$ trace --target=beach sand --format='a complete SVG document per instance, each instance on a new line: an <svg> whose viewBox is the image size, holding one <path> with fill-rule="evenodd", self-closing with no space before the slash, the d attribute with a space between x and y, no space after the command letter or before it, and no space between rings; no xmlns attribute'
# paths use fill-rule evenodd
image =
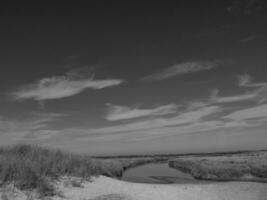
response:
<svg viewBox="0 0 267 200"><path fill-rule="evenodd" d="M57 189L61 195L52 197L49 199L56 200L267 200L267 184L263 183L247 182L224 182L200 184L152 184L134 183L126 182L103 176L92 178L92 182L83 182L80 187L75 187L70 184L66 184L66 178L64 178L56 184ZM9 200L27 200L26 194L19 192ZM7 200L3 198L0 198L2 200Z"/></svg>
<svg viewBox="0 0 267 200"><path fill-rule="evenodd" d="M62 186L58 188L65 194L66 199L77 200L83 199L90 200L120 199L131 200L267 200L267 184L251 182L227 182L203 184L149 184L135 183L125 182L103 176L94 179L91 183L89 182L83 184L83 188L76 187L66 188Z"/></svg>

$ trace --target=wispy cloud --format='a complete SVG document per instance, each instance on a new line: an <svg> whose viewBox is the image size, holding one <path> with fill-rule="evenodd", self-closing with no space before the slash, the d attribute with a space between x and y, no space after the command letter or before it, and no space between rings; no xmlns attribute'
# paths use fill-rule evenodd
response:
<svg viewBox="0 0 267 200"><path fill-rule="evenodd" d="M255 100L257 98L257 94L255 93L251 93L243 94L228 96L218 96L220 90L216 89L214 90L213 90L209 100L211 104L212 103L230 103L244 101L251 100Z"/></svg>
<svg viewBox="0 0 267 200"><path fill-rule="evenodd" d="M144 117L148 117L164 115L171 114L177 112L177 109L179 106L175 104L171 104L160 106L154 108L148 109L142 109L137 107L133 108L131 108L127 106L121 106L117 105L107 104L108 106L108 111L106 117L107 120L112 121L120 120L137 118Z"/></svg>
<svg viewBox="0 0 267 200"><path fill-rule="evenodd" d="M267 99L267 82L252 82L252 78L251 76L247 74L242 74L244 75L238 75L237 78L238 82L238 86L242 88L248 88L249 90L244 93L228 96L219 96L219 90L217 89L213 90L211 94L209 99L210 103L230 103L244 101L255 101L259 103L264 103Z"/></svg>
<svg viewBox="0 0 267 200"><path fill-rule="evenodd" d="M251 77L249 74L241 74L243 75L238 75L237 77L238 85L241 87L245 86L250 83L252 78Z"/></svg>
<svg viewBox="0 0 267 200"><path fill-rule="evenodd" d="M67 116L66 114L54 113L32 113L31 116L24 119L8 119L0 116L0 137L5 139L4 141L8 143L8 141L11 142L16 142L21 140L26 136L32 133L38 132L41 130L45 130L47 127L49 123L56 121L62 118L63 117Z"/></svg>
<svg viewBox="0 0 267 200"><path fill-rule="evenodd" d="M49 117L42 116L37 120L31 120L29 119L20 121L10 120L4 122L0 120L6 126L1 132L9 134L9 139L13 138L12 141L24 141L45 142L52 143L57 140L68 142L71 139L76 141L80 140L97 141L107 141L115 139L122 139L126 136L131 140L132 137L146 137L152 133L153 137L160 135L160 131L165 129L173 130L172 134L175 128L178 133L188 128L185 128L197 125L198 128L206 126L206 121L202 121L204 118L221 111L221 108L217 106L206 106L190 111L185 110L181 112L176 112L175 116L171 117L158 117L154 118L138 119L134 122L129 122L121 124L97 128L74 127L65 129L61 129L55 130L48 126L48 123L53 121L59 118L59 116ZM209 129L212 123L208 123ZM161 131L161 134L168 134ZM189 129L187 130L192 130L195 128Z"/></svg>
<svg viewBox="0 0 267 200"><path fill-rule="evenodd" d="M0 130L15 130L13 129L22 130L26 129L29 130L34 130L42 128L48 123L56 120L63 117L67 116L68 115L57 113L32 113L31 116L26 119L15 119L11 120L9 119L5 119L2 117L0 117Z"/></svg>
<svg viewBox="0 0 267 200"><path fill-rule="evenodd" d="M187 109L173 117L170 117L141 120L124 124L84 130L80 129L74 129L68 132L83 133L75 139L78 141L125 141L123 140L132 141L141 141L161 138L165 138L174 136L191 135L199 134L204 136L206 132L213 131L224 132L230 136L234 133L233 130L244 130L247 128L251 128L261 126L267 121L267 105L256 106L248 109L245 108L233 111L225 115L224 113L226 106L206 106L200 107L192 111L187 111Z"/></svg>
<svg viewBox="0 0 267 200"><path fill-rule="evenodd" d="M85 78L76 74L70 73L65 74L67 75L61 76L55 76L48 78L44 78L40 80L36 83L23 86L14 92L11 93L11 95L15 100L32 99L39 101L51 99L59 99L72 96L82 92L87 89L92 89L96 90L105 88L113 86L120 85L124 81L117 79L94 80L92 76Z"/></svg>
<svg viewBox="0 0 267 200"><path fill-rule="evenodd" d="M211 106L206 106L189 112L185 111L179 114L174 117L168 118L159 118L146 120L113 126L104 127L104 128L87 129L86 131L78 130L71 130L74 132L85 132L88 134L84 134L79 138L75 138L79 141L109 141L120 140L141 141L154 139L159 138L163 138L175 136L188 135L199 133L203 134L203 133L207 131L232 129L250 127L254 124L250 124L243 120L236 121L238 120L225 119L221 117L211 117L217 115L223 111L223 107Z"/></svg>
<svg viewBox="0 0 267 200"><path fill-rule="evenodd" d="M242 87L247 88L251 88L251 89L250 93L256 95L256 100L260 103L262 103L266 101L267 99L267 82L252 82L252 77L250 75L246 74L238 76L238 78L239 86Z"/></svg>
<svg viewBox="0 0 267 200"><path fill-rule="evenodd" d="M264 1L258 0L249 0L245 1L239 0L235 0L230 2L232 3L227 7L227 11L231 13L238 12L240 12L244 14L245 15L250 15L263 9L264 5Z"/></svg>
<svg viewBox="0 0 267 200"><path fill-rule="evenodd" d="M207 106L205 107L199 108L195 110L189 111L185 111L181 113L177 114L173 117L166 118L160 117L151 119L139 120L138 122L134 122L118 125L101 128L96 129L92 129L91 132L105 132L109 133L120 132L128 132L138 130L142 130L161 127L179 125L191 123L194 123L202 119L202 118L218 112L222 109L218 106Z"/></svg>
<svg viewBox="0 0 267 200"><path fill-rule="evenodd" d="M267 120L267 104L261 104L263 105L254 106L252 107L239 110L236 111L225 116L224 118L230 119L238 121L245 120L254 120L252 119L260 120L265 119L266 122Z"/></svg>
<svg viewBox="0 0 267 200"><path fill-rule="evenodd" d="M239 39L239 42L244 43L256 40L257 39L261 36L258 35L252 35L248 36L244 38L243 37L240 41Z"/></svg>
<svg viewBox="0 0 267 200"><path fill-rule="evenodd" d="M116 125L97 128L83 127L75 127L64 129L55 130L48 126L44 116L44 122L34 122L27 121L32 128L28 129L24 125L17 128L9 131L8 134L0 135L1 138L6 137L5 141L15 142L22 141L30 142L48 145L55 147L72 145L84 149L80 144L94 145L93 152L100 143L109 149L115 144L121 147L121 145L125 143L130 144L142 144L147 142L163 140L173 138L181 145L180 139L187 137L196 137L203 138L204 141L213 135L223 135L228 138L240 131L255 127L261 126L261 131L263 122L267 120L267 104L257 107L256 106L249 109L240 109L224 115L224 110L225 106L204 106L198 107L190 111L186 108L182 111L178 111L176 115L172 117L159 117L155 118L139 119L135 122L129 122ZM205 145L210 145L208 141Z"/></svg>
<svg viewBox="0 0 267 200"><path fill-rule="evenodd" d="M239 75L237 76L238 80L238 83L240 87L267 87L267 82L252 82L253 78L248 74L242 74L244 75Z"/></svg>
<svg viewBox="0 0 267 200"><path fill-rule="evenodd" d="M213 69L213 68L218 66L222 63L219 61L197 61L193 62L187 62L174 65L160 71L147 76L143 78L142 79L142 80L147 81L157 81L161 80L168 79L175 76L185 74L199 72L197 71L209 70Z"/></svg>

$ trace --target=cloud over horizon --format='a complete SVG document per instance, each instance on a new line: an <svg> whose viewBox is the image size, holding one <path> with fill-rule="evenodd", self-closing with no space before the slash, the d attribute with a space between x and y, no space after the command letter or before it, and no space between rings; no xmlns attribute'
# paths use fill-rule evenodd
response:
<svg viewBox="0 0 267 200"><path fill-rule="evenodd" d="M267 104L257 106L253 106L249 108L242 108L231 110L226 113L223 112L229 108L224 106L203 106L190 111L186 109L183 111L178 113L173 117L161 117L150 119L139 120L135 122L130 122L122 124L97 128L79 129L74 129L62 132L80 132L82 133L80 138L75 138L79 141L105 141L122 140L126 138L133 141L137 141L152 140L158 138L163 138L180 135L203 134L207 131L222 131L239 129L239 131L248 128L261 127L267 122ZM225 134L231 134L226 132L225 132Z"/></svg>
<svg viewBox="0 0 267 200"><path fill-rule="evenodd" d="M15 91L11 93L11 97L15 100L33 99L38 101L64 98L76 95L86 90L86 89L90 89L97 90L122 84L124 81L119 79L115 79L93 80L93 76L85 78L86 77L79 77L76 73L74 77L70 72L65 75L61 76L55 76L47 78L43 78L36 83L25 85L21 87Z"/></svg>
<svg viewBox="0 0 267 200"><path fill-rule="evenodd" d="M43 131L48 128L48 124L55 121L59 120L64 117L68 116L67 114L55 113L35 113L37 112L31 114L29 117L25 117L22 119L11 119L0 116L0 135L2 139L0 140L0 145L1 143L2 145L1 141L4 137L5 138L5 142L3 144L6 144L19 142L29 135L29 134L38 132Z"/></svg>
<svg viewBox="0 0 267 200"><path fill-rule="evenodd" d="M180 75L202 71L210 70L222 64L222 62L220 61L195 61L193 62L186 62L174 65L166 68L162 70L151 74L142 78L143 81L158 81L171 78L175 76Z"/></svg>

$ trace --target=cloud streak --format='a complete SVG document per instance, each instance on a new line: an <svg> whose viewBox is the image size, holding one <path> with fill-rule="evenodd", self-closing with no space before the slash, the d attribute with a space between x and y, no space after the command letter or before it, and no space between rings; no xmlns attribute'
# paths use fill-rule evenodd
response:
<svg viewBox="0 0 267 200"><path fill-rule="evenodd" d="M217 89L213 90L210 96L209 101L211 103L231 103L245 101L255 101L259 103L264 103L267 99L267 82L252 82L252 78L249 74L245 74L237 76L238 84L239 87L248 89L250 90L245 92L247 93L229 96L219 96L219 90Z"/></svg>
<svg viewBox="0 0 267 200"><path fill-rule="evenodd" d="M218 96L219 91L220 90L216 89L214 90L213 90L209 100L211 104L212 103L232 103L237 102L250 100L254 100L256 99L258 95L257 94L253 92L253 93L242 94L229 96Z"/></svg>
<svg viewBox="0 0 267 200"><path fill-rule="evenodd" d="M113 140L121 141L125 140L130 141L141 141L176 136L200 134L204 134L208 131L221 131L226 133L230 130L245 130L245 128L261 127L267 122L267 104L264 105L256 106L249 108L245 108L233 111L227 114L222 114L225 110L225 106L204 106L188 112L187 109L173 117L165 118L160 118L141 120L124 124L99 128L83 130L77 130L75 129L68 132L82 132L81 137L75 138L79 141L115 141Z"/></svg>
<svg viewBox="0 0 267 200"><path fill-rule="evenodd" d="M249 108L238 110L230 114L225 116L224 118L233 120L237 121L248 120L258 119L258 120L262 118L266 120L267 122L267 104L262 104L264 105L254 106Z"/></svg>
<svg viewBox="0 0 267 200"><path fill-rule="evenodd" d="M105 88L119 85L123 83L123 81L118 79L94 80L93 77L85 78L74 76L68 74L64 76L56 76L48 78L44 78L40 80L36 83L23 86L14 92L11 93L12 98L16 100L32 99L37 101L66 98L67 97L73 96L82 92L87 89L99 90Z"/></svg>
<svg viewBox="0 0 267 200"><path fill-rule="evenodd" d="M176 112L179 106L175 104L170 104L157 107L149 109L132 108L125 106L120 106L116 105L108 104L108 111L106 117L107 120L112 121L121 120L138 118L143 117L152 117L156 116L172 114Z"/></svg>
<svg viewBox="0 0 267 200"><path fill-rule="evenodd" d="M24 139L24 137L28 136L30 134L34 133L38 133L41 131L45 130L48 126L49 123L56 121L68 115L64 114L56 113L34 113L31 115L32 116L25 119L7 119L0 116L0 137L5 139L5 143L13 142L18 142ZM0 145L2 140L1 138L0 143Z"/></svg>
<svg viewBox="0 0 267 200"><path fill-rule="evenodd" d="M231 13L238 12L240 12L244 14L245 15L250 15L259 11L262 10L264 5L263 4L264 1L258 0L249 0L245 1L239 0L235 0L230 2L232 3L227 7L227 11Z"/></svg>
<svg viewBox="0 0 267 200"><path fill-rule="evenodd" d="M266 101L267 99L267 82L252 82L252 77L250 75L246 74L238 76L238 82L240 87L248 88L252 88L252 90L248 93L253 94L257 97L255 99L259 102L257 103L262 103Z"/></svg>
<svg viewBox="0 0 267 200"><path fill-rule="evenodd" d="M247 74L245 74L237 76L238 80L238 83L240 87L253 87L251 88L256 87L267 87L267 82L252 82L252 80L253 80L251 76Z"/></svg>
<svg viewBox="0 0 267 200"><path fill-rule="evenodd" d="M124 132L128 132L132 131L149 129L158 128L169 126L181 125L185 124L198 122L200 120L204 117L206 117L213 114L221 111L221 108L218 106L207 106L205 107L199 108L195 110L189 111L185 111L181 113L177 114L173 117L166 118L160 117L151 119L141 120L134 122L118 125L105 127L103 128L91 129L90 132L102 133L104 132L109 133Z"/></svg>
<svg viewBox="0 0 267 200"><path fill-rule="evenodd" d="M191 73L195 73L200 71L209 70L210 70L220 65L222 63L219 61L198 61L194 62L187 62L174 65L160 71L147 76L141 79L144 81L158 81L171 78L175 76L180 75Z"/></svg>

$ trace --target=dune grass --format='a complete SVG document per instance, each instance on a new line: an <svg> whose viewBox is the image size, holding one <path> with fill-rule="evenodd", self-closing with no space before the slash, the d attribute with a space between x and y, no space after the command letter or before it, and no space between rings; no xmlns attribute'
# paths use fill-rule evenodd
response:
<svg viewBox="0 0 267 200"><path fill-rule="evenodd" d="M115 176L121 175L123 168L122 164L118 162L110 160L108 161L93 159L88 156L65 153L59 150L52 150L36 146L24 145L17 145L12 147L2 148L0 150L0 181L1 185L10 183L14 184L18 189L27 190L36 189L40 194L45 196L49 195L53 195L55 191L51 183L54 180L62 176L72 176L81 177L85 179L89 179L92 176L100 175Z"/></svg>

